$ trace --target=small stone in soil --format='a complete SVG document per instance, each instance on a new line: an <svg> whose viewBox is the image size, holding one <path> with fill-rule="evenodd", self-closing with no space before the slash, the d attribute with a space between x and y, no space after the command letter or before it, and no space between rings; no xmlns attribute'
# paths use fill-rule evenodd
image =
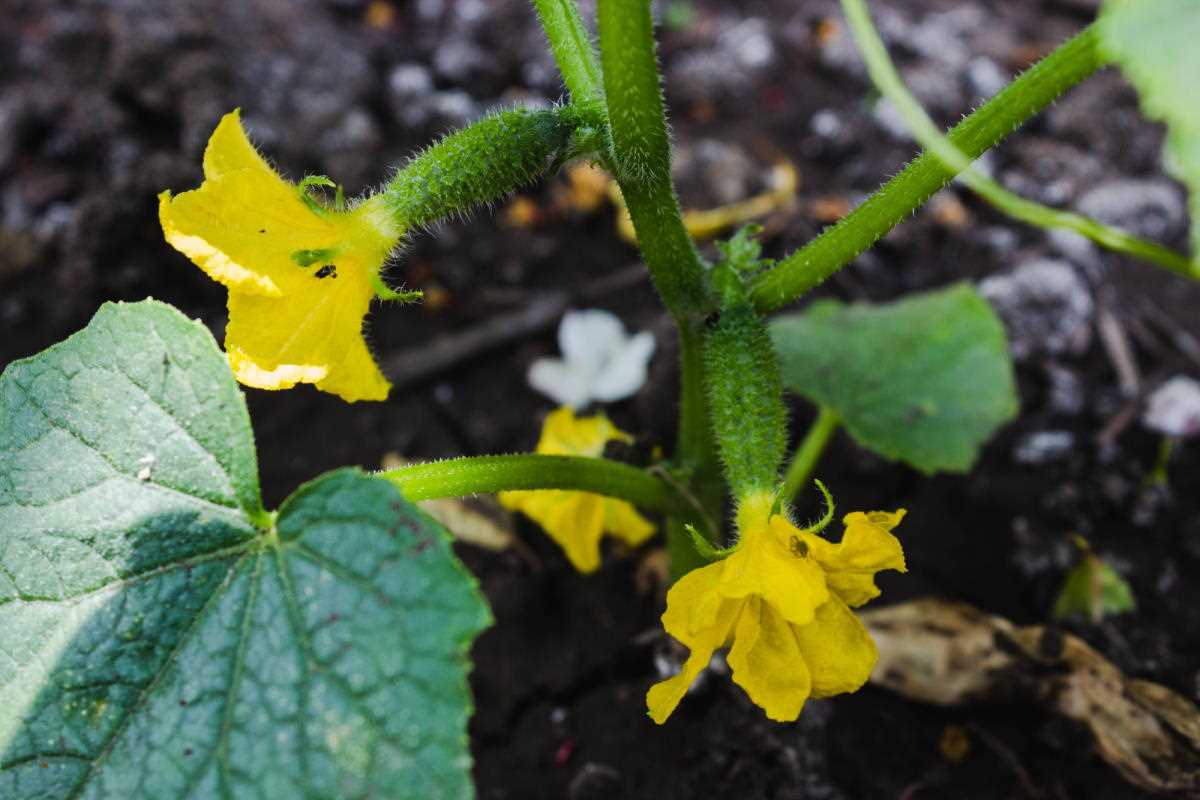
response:
<svg viewBox="0 0 1200 800"><path fill-rule="evenodd" d="M1200 433L1200 383L1186 376L1176 375L1167 381L1151 394L1141 421L1147 428L1169 436L1178 437L1189 437Z"/></svg>
<svg viewBox="0 0 1200 800"><path fill-rule="evenodd" d="M1081 214L1121 228L1126 231L1156 241L1167 241L1178 236L1187 222L1187 213L1183 195L1175 185L1165 179L1143 180L1119 179L1104 182L1079 197L1075 205Z"/></svg>
<svg viewBox="0 0 1200 800"><path fill-rule="evenodd" d="M568 797L572 800L588 800L614 797L620 795L623 787L620 773L611 766L591 762L587 762L572 779L568 787Z"/></svg>
<svg viewBox="0 0 1200 800"><path fill-rule="evenodd" d="M1044 366L1045 373L1048 384L1048 406L1052 412L1065 415L1077 415L1082 411L1085 405L1085 392L1083 384L1080 378L1073 370L1048 361Z"/></svg>
<svg viewBox="0 0 1200 800"><path fill-rule="evenodd" d="M1024 437L1016 446L1012 457L1018 464L1039 465L1063 459L1071 452L1075 444L1074 434L1064 430L1034 431Z"/></svg>
<svg viewBox="0 0 1200 800"><path fill-rule="evenodd" d="M1083 353L1090 343L1094 303L1089 287L1067 262L1048 259L1039 259L1024 264L1007 273L986 278L979 285L979 290L993 305L1003 320L1009 336L1011 353L1016 360L1023 361L1037 354L1057 355Z"/></svg>

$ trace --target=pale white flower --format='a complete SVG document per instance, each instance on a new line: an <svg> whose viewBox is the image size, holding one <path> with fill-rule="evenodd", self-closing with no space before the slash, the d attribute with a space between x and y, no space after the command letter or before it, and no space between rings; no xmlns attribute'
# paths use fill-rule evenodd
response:
<svg viewBox="0 0 1200 800"><path fill-rule="evenodd" d="M1170 436L1185 437L1200 434L1200 383L1186 376L1178 375L1168 380L1150 396L1141 421L1146 427Z"/></svg>
<svg viewBox="0 0 1200 800"><path fill-rule="evenodd" d="M592 309L579 311L567 311L558 328L559 345L563 359L544 358L534 361L526 376L532 387L562 405L578 409L593 401L611 402L629 397L638 391L646 381L649 361L655 349L655 340L652 333L645 331L629 336L620 320L608 311Z"/></svg>

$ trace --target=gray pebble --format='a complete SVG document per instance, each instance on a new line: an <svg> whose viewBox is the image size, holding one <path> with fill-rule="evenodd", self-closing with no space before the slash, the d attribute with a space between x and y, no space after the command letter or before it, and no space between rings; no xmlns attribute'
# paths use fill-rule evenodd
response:
<svg viewBox="0 0 1200 800"><path fill-rule="evenodd" d="M1048 405L1052 412L1065 415L1077 415L1083 411L1085 404L1085 395L1084 384L1078 375L1072 370L1049 361L1044 366L1046 376L1048 383Z"/></svg>
<svg viewBox="0 0 1200 800"><path fill-rule="evenodd" d="M1079 197L1075 204L1079 213L1121 228L1131 233L1156 241L1168 240L1181 234L1187 222L1187 212L1183 193L1175 184L1163 179L1140 180L1136 179L1118 179L1104 182Z"/></svg>
<svg viewBox="0 0 1200 800"><path fill-rule="evenodd" d="M1176 375L1169 379L1150 395L1141 420L1143 425L1150 429L1166 435L1176 437L1189 437L1200 433L1200 382L1184 375Z"/></svg>
<svg viewBox="0 0 1200 800"><path fill-rule="evenodd" d="M1062 430L1034 431L1024 436L1014 449L1013 458L1018 464L1040 465L1065 458L1075 446L1075 437L1071 432Z"/></svg>
<svg viewBox="0 0 1200 800"><path fill-rule="evenodd" d="M688 191L687 181L699 180L700 186L690 187L702 193L704 197L688 198L691 202L726 204L743 200L755 190L759 175L755 162L737 145L719 139L701 139L692 143L680 143L675 150L672 171L682 183L685 194L694 194Z"/></svg>
<svg viewBox="0 0 1200 800"><path fill-rule="evenodd" d="M1038 355L1080 354L1090 345L1094 303L1089 286L1068 263L1049 259L1040 259L1026 263L1007 273L988 277L979 284L979 290L993 305L1005 324L1013 357L1019 361Z"/></svg>

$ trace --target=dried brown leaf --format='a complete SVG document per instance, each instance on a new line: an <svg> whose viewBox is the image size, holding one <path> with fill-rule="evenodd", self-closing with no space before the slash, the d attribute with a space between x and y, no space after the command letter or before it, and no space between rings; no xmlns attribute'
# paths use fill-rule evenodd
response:
<svg viewBox="0 0 1200 800"><path fill-rule="evenodd" d="M911 699L943 705L970 703L1026 701L1083 724L1090 732L1098 754L1133 784L1156 793L1200 797L1200 712L1192 702L1160 684L1128 677L1084 641L1051 626L1020 626L965 604L928 598L865 612L860 616L878 643L881 658L870 680Z"/></svg>

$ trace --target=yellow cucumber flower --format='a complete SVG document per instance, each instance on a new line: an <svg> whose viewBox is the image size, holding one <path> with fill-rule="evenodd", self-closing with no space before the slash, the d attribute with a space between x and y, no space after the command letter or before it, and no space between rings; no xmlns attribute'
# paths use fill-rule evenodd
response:
<svg viewBox="0 0 1200 800"><path fill-rule="evenodd" d="M843 537L837 545L811 531L798 529L779 514L771 515L772 497L758 494L744 501L738 513L739 543L729 557L686 574L669 591L663 621L665 630L692 651L679 674L651 687L646 698L650 716L660 725L669 717L717 648L730 647L728 658L733 680L775 721L795 721L807 699L855 691L865 683L879 656L873 641L852 610L880 594L873 577L880 569L906 570L901 544L891 532L906 512L855 512L845 516Z"/></svg>
<svg viewBox="0 0 1200 800"><path fill-rule="evenodd" d="M307 382L350 401L385 399L390 386L367 349L362 326L373 294L379 270L403 232L390 218L377 195L348 210L325 208L304 194L305 188L283 180L253 147L242 128L238 110L224 116L208 142L203 159L204 180L200 188L172 197L169 191L159 195L159 217L167 241L229 290L225 346L234 375L244 384L263 389L283 389Z"/></svg>
<svg viewBox="0 0 1200 800"><path fill-rule="evenodd" d="M575 568L583 574L594 572L600 565L600 540L605 532L635 546L645 541L654 533L654 525L637 512L630 503L592 493L566 490L502 491L497 497L506 508L523 512L539 524L554 541L560 545ZM601 457L606 443L612 440L631 441L632 437L618 429L604 415L577 418L570 407L562 407L548 414L535 452L544 454Z"/></svg>

